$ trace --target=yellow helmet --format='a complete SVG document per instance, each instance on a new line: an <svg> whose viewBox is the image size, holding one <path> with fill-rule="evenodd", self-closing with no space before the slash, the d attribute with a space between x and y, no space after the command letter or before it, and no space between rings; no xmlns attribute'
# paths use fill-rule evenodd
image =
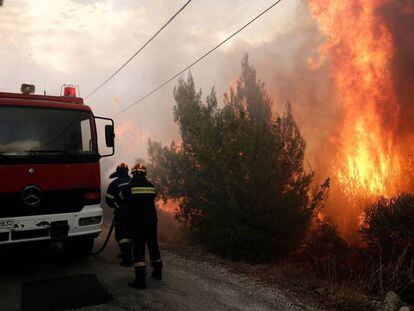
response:
<svg viewBox="0 0 414 311"><path fill-rule="evenodd" d="M140 173L144 175L146 175L147 171L146 167L142 164L138 162L138 163L135 164L131 170L131 173L134 174Z"/></svg>

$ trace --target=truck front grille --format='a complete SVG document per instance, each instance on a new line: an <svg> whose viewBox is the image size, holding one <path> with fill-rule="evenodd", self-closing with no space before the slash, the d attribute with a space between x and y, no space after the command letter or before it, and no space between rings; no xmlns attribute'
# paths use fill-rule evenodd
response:
<svg viewBox="0 0 414 311"><path fill-rule="evenodd" d="M81 211L85 203L84 198L86 192L91 191L90 189L78 189L74 190L69 190L47 191L42 192L42 196L39 204L34 206L25 205L22 201L21 197L21 193L0 193L0 218L26 216L52 214L57 214L77 212Z"/></svg>

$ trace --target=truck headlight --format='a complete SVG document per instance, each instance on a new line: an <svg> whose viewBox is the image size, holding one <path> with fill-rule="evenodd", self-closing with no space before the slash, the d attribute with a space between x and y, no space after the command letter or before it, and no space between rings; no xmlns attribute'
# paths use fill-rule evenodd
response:
<svg viewBox="0 0 414 311"><path fill-rule="evenodd" d="M98 191L93 191L85 193L84 198L85 202L85 205L95 204L99 204L101 200L101 194L100 190L96 190Z"/></svg>
<svg viewBox="0 0 414 311"><path fill-rule="evenodd" d="M87 217L81 218L79 220L79 226L81 226L92 225L101 223L102 219L102 216L95 216L91 217Z"/></svg>

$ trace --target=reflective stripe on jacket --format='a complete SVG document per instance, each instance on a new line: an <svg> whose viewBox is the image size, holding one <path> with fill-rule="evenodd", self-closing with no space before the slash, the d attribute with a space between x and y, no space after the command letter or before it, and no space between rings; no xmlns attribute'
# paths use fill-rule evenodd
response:
<svg viewBox="0 0 414 311"><path fill-rule="evenodd" d="M130 183L124 188L119 192L119 197L122 202L125 202L132 222L139 223L145 223L147 224L157 222L157 215L155 207L155 200L157 192L155 187L144 177L136 177L131 179Z"/></svg>

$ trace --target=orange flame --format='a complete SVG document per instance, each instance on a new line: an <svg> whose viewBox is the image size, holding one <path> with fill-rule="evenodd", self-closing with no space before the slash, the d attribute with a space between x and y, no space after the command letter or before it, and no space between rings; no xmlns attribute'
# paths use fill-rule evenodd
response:
<svg viewBox="0 0 414 311"><path fill-rule="evenodd" d="M159 210L160 210L166 213L175 215L174 214L179 210L179 202L168 200L166 203L162 202L161 201L158 205Z"/></svg>
<svg viewBox="0 0 414 311"><path fill-rule="evenodd" d="M337 99L343 110L343 118L342 123L337 141L338 155L334 170L337 179L345 194L352 200L382 195L390 196L399 190L402 167L402 160L393 137L397 127L399 111L398 99L394 88L390 64L395 52L393 44L392 35L376 14L377 8L393 0L309 0L311 11L318 23L320 30L326 37L326 42L319 48L320 61L310 64L316 66L326 59L330 61L333 85L336 89Z"/></svg>

